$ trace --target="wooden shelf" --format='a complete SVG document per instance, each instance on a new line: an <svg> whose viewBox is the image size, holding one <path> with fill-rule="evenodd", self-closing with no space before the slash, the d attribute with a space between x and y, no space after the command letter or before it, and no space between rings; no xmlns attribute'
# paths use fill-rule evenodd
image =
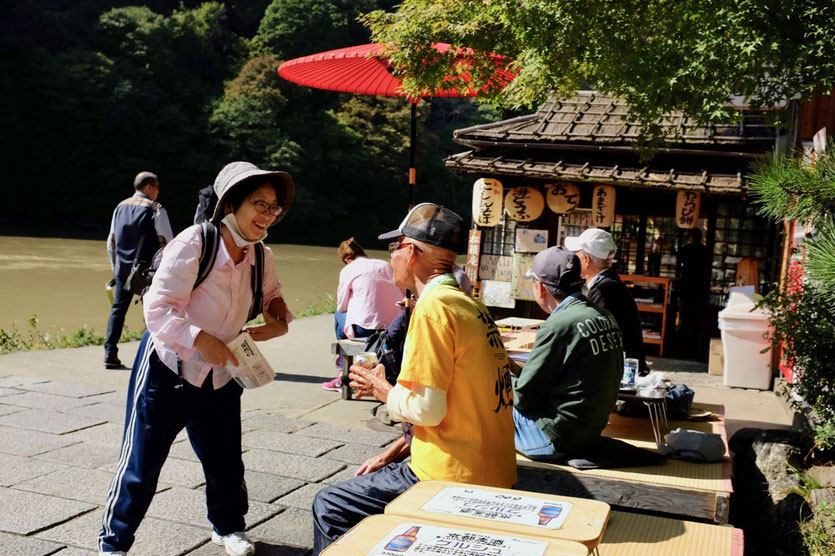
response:
<svg viewBox="0 0 835 556"><path fill-rule="evenodd" d="M666 329L667 313L667 306L669 301L670 285L671 279L666 277L621 274L620 278L628 287L637 284L644 284L655 285L659 289L663 290L663 301L659 303L636 303L639 312L661 315L660 329L657 333L659 337L643 335L643 344L659 345L659 356L663 356L663 346Z"/></svg>

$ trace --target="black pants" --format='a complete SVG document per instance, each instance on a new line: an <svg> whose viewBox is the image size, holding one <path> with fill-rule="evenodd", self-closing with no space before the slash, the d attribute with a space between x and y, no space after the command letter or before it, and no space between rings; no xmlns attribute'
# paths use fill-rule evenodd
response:
<svg viewBox="0 0 835 556"><path fill-rule="evenodd" d="M316 496L313 503L314 539L313 555L317 556L323 550L352 527L368 516L383 513L386 505L419 481L406 462L390 464L372 473L354 478L322 489Z"/></svg>
<svg viewBox="0 0 835 556"><path fill-rule="evenodd" d="M106 357L116 357L118 353L118 343L123 330L126 315L133 297L133 294L129 291L124 289L126 278L116 276L113 288L114 294L114 302L111 309L111 313L108 322L104 346Z"/></svg>
<svg viewBox="0 0 835 556"><path fill-rule="evenodd" d="M244 530L248 504L241 450L240 397L243 389L233 380L218 390L213 389L211 372L200 388L190 385L160 362L147 331L142 340L132 371L127 399L126 418L120 459L104 509L99 545L101 551L128 551L134 541L135 532L145 515L156 489L160 472L176 435L185 427L190 441L203 467L206 479L206 495L209 521L221 536Z"/></svg>

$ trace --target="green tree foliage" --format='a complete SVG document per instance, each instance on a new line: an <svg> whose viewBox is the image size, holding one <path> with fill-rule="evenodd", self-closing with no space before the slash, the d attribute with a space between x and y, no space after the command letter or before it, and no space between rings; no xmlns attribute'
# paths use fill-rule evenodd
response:
<svg viewBox="0 0 835 556"><path fill-rule="evenodd" d="M820 156L812 168L801 156L783 155L771 155L756 164L751 180L750 191L762 215L777 221L796 221L814 226L814 232L806 241L807 249L805 267L808 279L816 281L818 292L835 305L835 223L832 216L835 212L835 160L830 156Z"/></svg>
<svg viewBox="0 0 835 556"><path fill-rule="evenodd" d="M380 8L380 3L374 0L274 0L266 9L258 31L257 48L265 50L285 59L289 59L319 52L368 42L368 31L355 20L360 13Z"/></svg>
<svg viewBox="0 0 835 556"><path fill-rule="evenodd" d="M750 189L761 214L777 221L794 221L815 226L813 234L806 238L806 256L802 267L805 273L801 289L791 287L785 292L775 291L767 296L764 303L770 314L769 320L774 329L774 340L784 342L786 355L794 364L801 379L792 383L792 388L813 408L818 418L815 428L816 445L820 448L833 449L832 432L835 428L835 391L832 387L835 376L835 349L832 338L835 333L835 223L832 216L835 205L835 160L830 156L820 156L812 168L801 156L775 155L766 158L755 166Z"/></svg>
<svg viewBox="0 0 835 556"><path fill-rule="evenodd" d="M363 17L377 42L388 44L398 67L409 72L406 82L408 91L435 89L453 69L454 55L440 56L430 48L432 43L440 41L473 48L480 53L494 51L514 58L519 74L506 91L491 89L485 93L503 106L531 106L553 92L567 96L586 86L627 100L635 117L652 123L671 110L679 110L701 121L725 119L731 115L726 106L734 94L755 105L773 106L799 94L807 97L818 85L828 91L835 83L835 4L830 0L707 0L699 2L678 2L667 0L522 0L404 0L394 12L375 11ZM494 67L482 57L470 70L477 85L487 84ZM649 127L650 136L659 134L659 129Z"/></svg>
<svg viewBox="0 0 835 556"><path fill-rule="evenodd" d="M138 171L148 169L160 174L163 201L177 231L191 222L198 189L212 182L223 163L237 159L291 171L297 182L297 205L271 239L334 244L352 234L375 246L378 231L397 225L406 208L409 108L405 100L357 96L310 89L280 79L275 72L283 57L368 42L368 31L354 20L360 11L391 7L390 0L323 2L319 0L227 0L212 2L193 0L80 0L71 3L10 0L0 24L0 132L8 183L14 188L15 202L0 206L0 230L19 234L32 233L36 228L50 234L105 236L115 204L132 193L131 180ZM460 149L449 141L450 130L483 121L483 114L469 101L449 101L420 103L418 134L418 199L442 201L466 214L469 197L468 183L444 169L441 158Z"/></svg>

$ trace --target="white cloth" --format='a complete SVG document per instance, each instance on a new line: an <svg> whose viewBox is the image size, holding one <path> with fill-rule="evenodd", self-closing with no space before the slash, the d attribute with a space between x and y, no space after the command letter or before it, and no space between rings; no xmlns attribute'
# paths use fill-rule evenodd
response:
<svg viewBox="0 0 835 556"><path fill-rule="evenodd" d="M418 384L412 384L413 389L409 389L398 383L389 393L386 404L390 417L396 421L406 421L413 424L423 426L436 426L441 423L447 412L447 393L443 390Z"/></svg>
<svg viewBox="0 0 835 556"><path fill-rule="evenodd" d="M243 248L249 245L252 245L260 241L264 241L267 237L267 232L264 233L262 237L255 239L247 239L241 230L236 218L235 214L230 212L221 220L227 227L237 246Z"/></svg>
<svg viewBox="0 0 835 556"><path fill-rule="evenodd" d="M251 276L255 263L254 248L250 246L244 249L244 258L237 265L232 259L222 238L214 266L205 281L198 288L193 289L198 270L201 246L200 225L195 225L184 230L165 247L160 264L148 293L144 297L144 314L147 327L155 342L156 350L162 362L176 373L178 356L183 362L182 369L183 376L190 384L200 387L212 367L192 345L201 329L227 343L232 341L240 332L246 321L252 301ZM263 308L267 308L273 300L280 297L282 287L276 271L274 256L270 248L264 247ZM232 378L223 368L216 368L213 374L213 385L217 390ZM287 312L288 322L292 321L292 315Z"/></svg>

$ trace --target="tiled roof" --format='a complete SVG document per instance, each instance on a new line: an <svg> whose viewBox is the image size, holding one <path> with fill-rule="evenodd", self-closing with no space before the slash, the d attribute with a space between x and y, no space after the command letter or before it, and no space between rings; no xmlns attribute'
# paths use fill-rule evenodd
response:
<svg viewBox="0 0 835 556"><path fill-rule="evenodd" d="M570 161L561 160L556 162L539 159L518 157L523 151L517 151L509 155L498 155L470 151L445 158L445 165L455 171L484 174L495 174L544 179L560 179L577 182L589 181L593 183L645 187L661 187L675 189L694 189L717 194L745 195L746 180L741 172L734 174L719 174L706 171L698 172L688 172L678 171L674 168L644 167L622 167L618 165L605 165L577 159Z"/></svg>
<svg viewBox="0 0 835 556"><path fill-rule="evenodd" d="M499 142L503 144L521 142L528 144L560 142L606 144L632 144L638 140L642 126L641 122L627 120L628 106L626 102L591 91L580 91L571 99L559 100L553 97L542 104L536 113L508 120L456 130L453 135L457 142L467 144L468 140L475 140ZM777 130L766 113L739 110L740 120L736 122L702 125L677 112L668 115L659 123L669 144L730 145L755 147L773 145Z"/></svg>

